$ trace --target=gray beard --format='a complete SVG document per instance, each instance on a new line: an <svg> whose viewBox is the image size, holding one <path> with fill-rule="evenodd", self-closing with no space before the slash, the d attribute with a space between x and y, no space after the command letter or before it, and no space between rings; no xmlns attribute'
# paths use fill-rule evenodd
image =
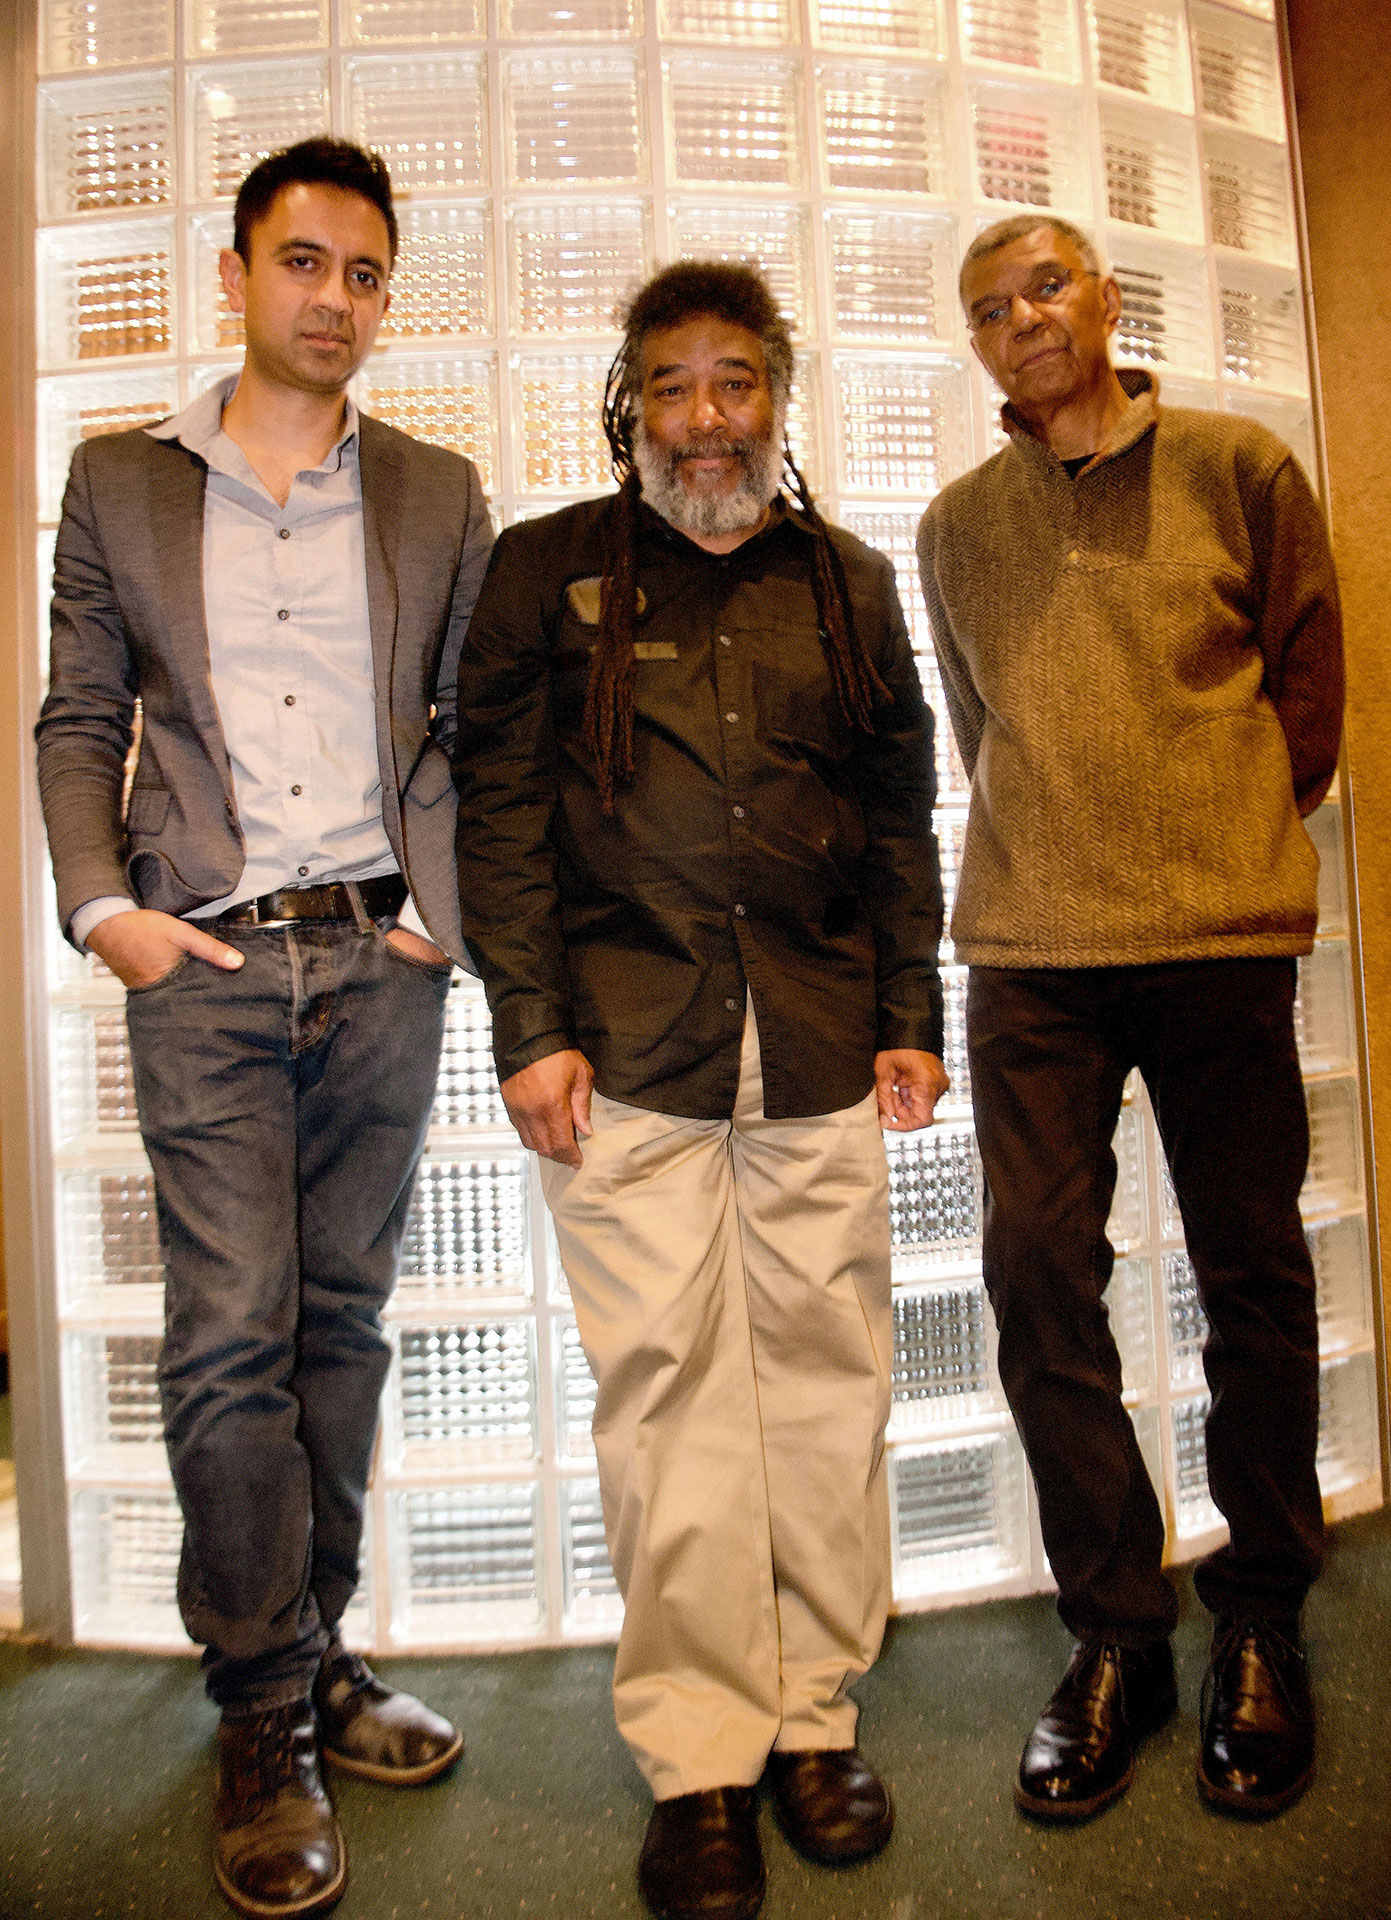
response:
<svg viewBox="0 0 1391 1920"><path fill-rule="evenodd" d="M779 408L767 440L752 438L690 442L683 448L667 449L652 445L640 417L635 424L632 450L645 501L670 524L691 537L708 538L737 533L756 526L777 493L782 470L783 409ZM713 447L732 452L740 460L736 484L730 491L706 492L688 487L682 477L683 453L701 455Z"/></svg>

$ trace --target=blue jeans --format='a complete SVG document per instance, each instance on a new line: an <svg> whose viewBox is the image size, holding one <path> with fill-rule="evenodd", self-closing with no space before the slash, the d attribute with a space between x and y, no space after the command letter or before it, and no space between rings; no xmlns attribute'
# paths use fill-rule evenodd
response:
<svg viewBox="0 0 1391 1920"><path fill-rule="evenodd" d="M142 1135L153 1167L166 1272L166 1335L160 1374L166 1441L185 1526L178 1599L189 1637L203 1645L207 1692L223 1708L260 1711L307 1695L320 1657L356 1586L365 1491L389 1353L379 1318L395 1279L413 1181L426 1134L438 1066L449 968L424 966L389 947L378 928L301 921L285 928L232 928L221 936L245 954L244 968L232 974L190 957L155 984L128 994L127 1014Z"/></svg>

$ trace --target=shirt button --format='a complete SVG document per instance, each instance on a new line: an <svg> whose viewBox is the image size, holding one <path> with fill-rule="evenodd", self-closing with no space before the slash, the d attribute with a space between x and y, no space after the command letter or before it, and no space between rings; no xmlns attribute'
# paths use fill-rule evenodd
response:
<svg viewBox="0 0 1391 1920"><path fill-rule="evenodd" d="M283 608L277 611L277 619L283 622L288 620L290 616L288 610Z"/></svg>
<svg viewBox="0 0 1391 1920"><path fill-rule="evenodd" d="M735 805L732 810L734 817L742 820L745 816L745 808L740 805Z"/></svg>
<svg viewBox="0 0 1391 1920"><path fill-rule="evenodd" d="M289 528L282 528L278 530L278 537L283 540L288 540L291 536Z"/></svg>
<svg viewBox="0 0 1391 1920"><path fill-rule="evenodd" d="M730 711L725 714L725 719L728 724L737 724L738 720L738 712Z"/></svg>
<svg viewBox="0 0 1391 1920"><path fill-rule="evenodd" d="M740 1005L739 1001L733 998L727 998L725 1002L726 1011L735 1012L739 1011Z"/></svg>
<svg viewBox="0 0 1391 1920"><path fill-rule="evenodd" d="M308 875L309 869L307 865L300 865L297 870L299 875L303 877Z"/></svg>
<svg viewBox="0 0 1391 1920"><path fill-rule="evenodd" d="M296 704L294 695L286 695L284 698L284 704L288 707L292 707Z"/></svg>
<svg viewBox="0 0 1391 1920"><path fill-rule="evenodd" d="M299 783L291 786L291 792L293 796L300 796L302 793L302 787Z"/></svg>

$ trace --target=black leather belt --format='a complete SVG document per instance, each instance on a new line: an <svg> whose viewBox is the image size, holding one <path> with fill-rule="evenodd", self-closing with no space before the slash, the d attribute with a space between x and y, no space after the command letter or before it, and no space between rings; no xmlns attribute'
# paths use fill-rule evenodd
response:
<svg viewBox="0 0 1391 1920"><path fill-rule="evenodd" d="M303 920L328 921L351 921L356 918L348 884L339 882L284 889L230 907L207 924L217 928L244 925L277 925ZM368 918L374 919L398 913L407 896L407 883L399 873L355 883Z"/></svg>

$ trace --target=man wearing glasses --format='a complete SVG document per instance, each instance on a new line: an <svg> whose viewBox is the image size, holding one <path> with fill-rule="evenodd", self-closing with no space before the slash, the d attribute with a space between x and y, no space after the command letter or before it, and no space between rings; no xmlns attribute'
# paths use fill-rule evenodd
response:
<svg viewBox="0 0 1391 1920"><path fill-rule="evenodd" d="M1000 1330L1000 1371L1036 1480L1044 1538L1076 1653L1025 1746L1015 1798L1039 1819L1079 1820L1102 1810L1130 1784L1137 1742L1173 1712L1175 1593L1160 1567L1165 1524L1121 1397L1121 1367L1102 1300L1114 1259L1105 1231L1117 1171L1110 1144L1129 1071L1140 1068L1164 1142L1207 1325L1207 1476L1231 1539L1196 1569L1197 1593L1216 1619L1197 1780L1206 1803L1234 1815L1269 1815L1295 1802L1313 1774L1313 1715L1299 1632L1300 1605L1322 1562L1315 1281L1297 1207L1309 1146L1293 1021L1297 955L1311 950L1318 862L1301 820L1326 796L1337 758L1343 687L1337 590L1321 511L1289 449L1252 420L1160 406L1154 376L1109 362L1122 296L1085 236L1065 222L1026 214L982 232L965 255L960 284L976 354L1004 392L1007 448L935 499L919 530L922 575L953 726L974 784L951 936L970 969L967 1041L987 1195L983 1269Z"/></svg>

